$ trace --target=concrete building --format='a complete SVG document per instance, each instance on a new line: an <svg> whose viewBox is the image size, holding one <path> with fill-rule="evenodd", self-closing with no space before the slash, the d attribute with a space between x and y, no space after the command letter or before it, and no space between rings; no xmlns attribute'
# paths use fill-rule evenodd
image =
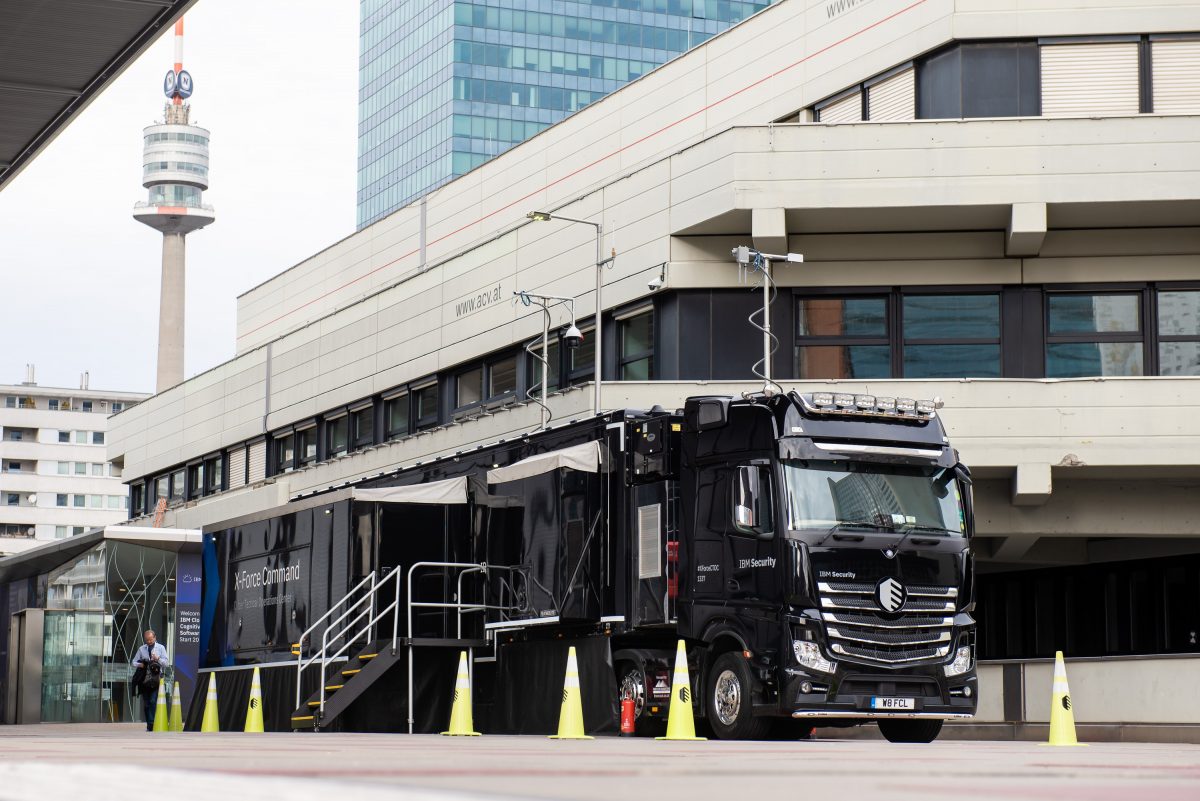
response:
<svg viewBox="0 0 1200 801"><path fill-rule="evenodd" d="M148 189L148 199L135 205L133 217L163 234L156 390L161 392L182 382L184 377L186 235L214 222L214 207L203 203L202 192L208 189L209 149L209 130L189 123L190 105L184 102L193 92L192 76L182 68L184 23L181 17L174 26L175 62L164 78L164 92L170 101L165 105L163 120L144 129L143 186Z"/></svg>
<svg viewBox="0 0 1200 801"><path fill-rule="evenodd" d="M76 389L37 386L31 365L24 384L0 386L0 556L19 553L49 541L82 534L86 531L128 518L128 487L122 483L121 470L106 459L106 449L109 416L146 399L146 394L91 390L85 377Z"/></svg>
<svg viewBox="0 0 1200 801"><path fill-rule="evenodd" d="M499 0L408 2L400 0L361 0L358 196L358 226L367 226L464 173L767 6L771 0L583 0L561 3L544 0L516 3Z"/></svg>
<svg viewBox="0 0 1200 801"><path fill-rule="evenodd" d="M1180 726L1200 719L1193 682L1200 665L1200 327L1200 9L1182 0L1148 6L1128 0L1046 0L1037 6L970 0L784 0L466 174L238 297L237 357L116 416L108 451L130 485L135 518L168 498L167 524L199 528L278 506L301 496L537 428L540 408L521 401L536 376L525 346L541 336L541 311L511 302L516 290L572 297L585 335L602 312L603 408L677 406L691 393L739 393L761 385L752 372L763 338L744 318L762 301L742 280L729 252L738 245L805 254L805 264L776 264L773 375L786 387L946 399L942 417L976 480L979 652L983 665L980 722L1024 734L1047 719L1052 652L1086 659L1071 673L1077 720L1090 724ZM551 345L552 412L559 422L592 413L591 349L567 350ZM603 225L602 253L617 252L596 302L595 228L553 216ZM526 219L532 209L551 212L547 223Z"/></svg>

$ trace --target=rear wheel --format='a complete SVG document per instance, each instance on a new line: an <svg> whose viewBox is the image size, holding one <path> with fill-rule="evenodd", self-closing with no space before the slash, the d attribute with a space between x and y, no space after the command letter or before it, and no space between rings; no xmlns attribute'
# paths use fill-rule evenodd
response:
<svg viewBox="0 0 1200 801"><path fill-rule="evenodd" d="M646 675L643 665L639 662L622 661L616 664L616 670L619 699L631 698L634 702L635 734L639 736L654 736L660 733L664 723L649 716L647 708L646 683Z"/></svg>
<svg viewBox="0 0 1200 801"><path fill-rule="evenodd" d="M909 719L882 719L877 722L880 732L889 742L898 743L929 743L936 739L942 728L943 720Z"/></svg>
<svg viewBox="0 0 1200 801"><path fill-rule="evenodd" d="M718 657L709 673L706 718L715 736L721 739L761 739L767 736L771 723L770 718L754 718L753 713L753 681L748 664L739 652L727 652Z"/></svg>

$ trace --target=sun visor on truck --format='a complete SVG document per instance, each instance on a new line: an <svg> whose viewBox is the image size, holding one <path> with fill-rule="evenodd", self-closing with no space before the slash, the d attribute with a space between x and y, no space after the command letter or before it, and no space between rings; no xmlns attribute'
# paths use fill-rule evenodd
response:
<svg viewBox="0 0 1200 801"><path fill-rule="evenodd" d="M528 457L510 465L487 471L487 480L490 485L520 480L559 469L571 469L586 472L599 472L602 464L601 442L593 441Z"/></svg>
<svg viewBox="0 0 1200 801"><path fill-rule="evenodd" d="M356 500L374 502L427 504L441 505L452 504L466 504L469 500L469 491L468 478L466 476L413 485L372 488L353 488L352 497Z"/></svg>

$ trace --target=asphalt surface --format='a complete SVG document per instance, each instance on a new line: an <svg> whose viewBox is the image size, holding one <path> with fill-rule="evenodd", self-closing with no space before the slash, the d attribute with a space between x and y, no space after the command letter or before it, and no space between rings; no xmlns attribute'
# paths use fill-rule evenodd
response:
<svg viewBox="0 0 1200 801"><path fill-rule="evenodd" d="M736 801L795 798L986 801L1009 798L1054 801L1200 800L1200 745L1101 743L1075 748L1052 748L1031 743L945 741L927 745L896 745L877 740L826 740L787 742L667 742L609 737L588 741L553 741L539 737L442 738L435 735L361 734L148 734L138 725L64 725L0 726L0 799L127 800L147 796L183 801L226 801L254 797L285 798L289 801L382 800L439 801L499 798L576 799L674 799Z"/></svg>

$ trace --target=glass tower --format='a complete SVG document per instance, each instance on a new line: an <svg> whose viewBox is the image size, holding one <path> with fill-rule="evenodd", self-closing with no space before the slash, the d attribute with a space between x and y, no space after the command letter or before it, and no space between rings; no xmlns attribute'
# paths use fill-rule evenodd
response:
<svg viewBox="0 0 1200 801"><path fill-rule="evenodd" d="M771 0L456 0L361 0L357 222L362 228L464 173L769 5Z"/></svg>

